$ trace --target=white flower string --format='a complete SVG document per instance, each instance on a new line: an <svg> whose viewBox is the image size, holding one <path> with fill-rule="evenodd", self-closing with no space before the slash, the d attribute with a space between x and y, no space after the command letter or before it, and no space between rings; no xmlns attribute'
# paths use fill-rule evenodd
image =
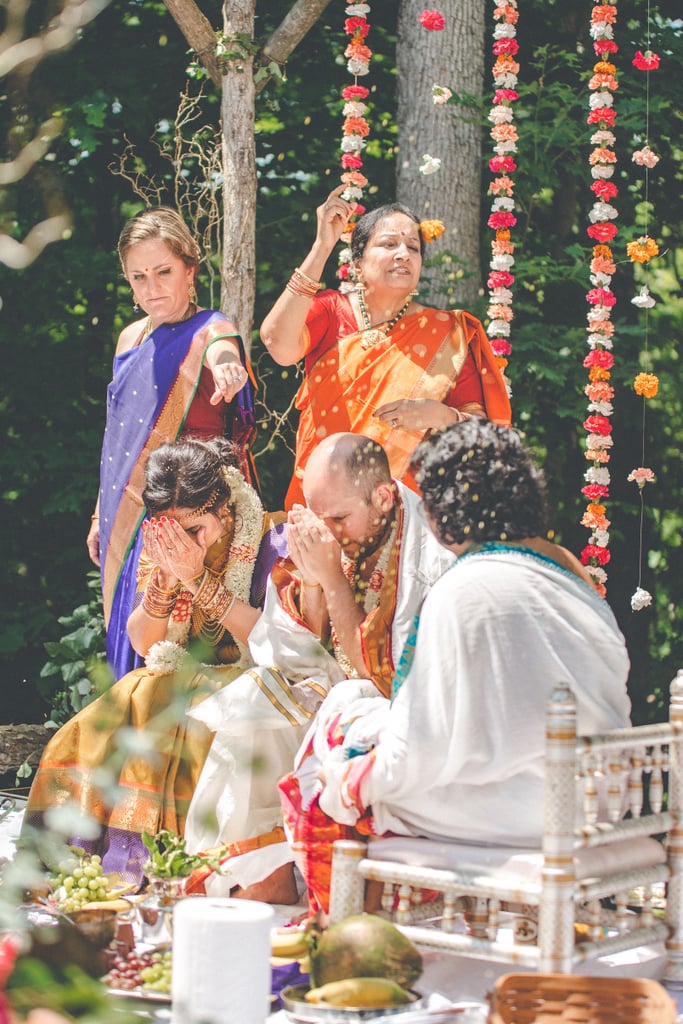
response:
<svg viewBox="0 0 683 1024"><path fill-rule="evenodd" d="M516 26L518 18L517 0L494 0L494 16L495 22L493 52L496 59L492 71L495 90L489 120L492 124L490 135L494 142L494 155L489 162L489 168L494 177L488 190L494 197L487 225L496 233L491 245L492 255L487 286L489 291L488 332L492 348L510 394L511 388L505 371L511 351L510 333L513 316L511 287L515 279L511 271L514 261L514 244L510 241L511 229L516 223L513 180L510 176L518 168L513 155L517 152L518 133L514 123L513 105L520 96L516 90L519 65L516 59L519 48L516 38Z"/></svg>
<svg viewBox="0 0 683 1024"><path fill-rule="evenodd" d="M659 67L660 57L650 49L650 31L651 19L650 4L648 0L647 9L647 44L645 52L637 51L632 63L637 69L645 72L646 80L644 147L634 151L632 159L636 166L643 167L643 200L644 234L627 245L627 252L631 260L642 265L645 282L638 293L631 301L636 307L644 310L644 363L649 364L649 310L655 303L647 286L650 259L659 253L658 245L648 234L650 211L650 172L660 160L649 145L650 108L650 73ZM644 484L655 481L654 473L646 465L646 401L657 394L659 380L653 373L641 372L635 376L633 386L636 393L642 397L642 465L630 473L627 479L637 484L640 503L639 519L638 574L637 588L631 598L632 611L639 611L651 604L652 598L650 593L642 587L644 540Z"/></svg>
<svg viewBox="0 0 683 1024"><path fill-rule="evenodd" d="M359 84L358 78L368 74L372 51L365 42L370 28L367 18L371 6L365 3L350 3L346 8L345 33L351 37L344 54L347 59L347 69L354 79L354 83L341 91L345 103L343 109L343 132L341 144L342 155L341 162L343 172L340 178L346 187L341 196L347 201L356 203L356 208L347 232L342 237L347 244L339 253L337 274L341 282L339 290L344 293L352 290L356 287L350 279L351 254L348 244L353 221L365 210L359 202L363 197L363 190L368 183L367 177L362 173L363 161L361 154L366 144L365 140L370 132L370 126L366 118L367 106L364 100L369 96L369 89Z"/></svg>
<svg viewBox="0 0 683 1024"><path fill-rule="evenodd" d="M590 140L593 147L589 159L593 181L591 189L596 198L589 214L587 233L594 242L590 267L591 288L585 297L591 308L587 315L589 352L582 363L589 372L589 382L584 390L588 400L588 415L582 424L587 433L585 456L590 463L581 493L590 501L580 522L592 532L581 554L581 561L586 567L599 593L605 596L607 576L604 566L609 562L609 527L604 500L609 497L610 472L607 467L610 457L614 389L609 382L614 359L612 352L614 328L610 315L616 299L610 287L612 276L616 269L610 244L618 232L615 220L619 213L610 201L618 195L618 188L611 180L617 158L613 148L616 140L613 130L616 118L612 95L619 86L615 76L616 69L609 59L618 49L613 37L617 14L616 5L599 2L593 5L590 33L597 58L589 84L590 89L588 123L594 129Z"/></svg>
<svg viewBox="0 0 683 1024"><path fill-rule="evenodd" d="M397 530L397 518L395 518L388 536L383 546L375 566L366 585L362 603L363 610L366 616L377 607L389 560L396 536ZM336 631L332 628L332 638L335 658L347 677L352 678L358 677L358 673L341 646ZM357 576L358 562L350 560L342 551L341 562L342 571L355 593L359 588L359 582Z"/></svg>

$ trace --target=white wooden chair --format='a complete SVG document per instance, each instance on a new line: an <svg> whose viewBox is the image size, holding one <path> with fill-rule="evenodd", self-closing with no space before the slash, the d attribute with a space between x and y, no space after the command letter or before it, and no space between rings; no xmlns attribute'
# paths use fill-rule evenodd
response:
<svg viewBox="0 0 683 1024"><path fill-rule="evenodd" d="M343 840L335 844L332 873L330 917L333 922L363 909L366 879L384 882L383 907L414 942L475 957L498 960L550 973L570 973L585 959L665 940L667 952L665 980L683 984L683 669L671 683L670 722L579 737L576 731L576 702L568 685L558 686L548 702L543 849L488 848L426 839L397 837L372 839L369 844ZM435 890L444 895L438 924L424 920L435 913L433 903L421 904L421 890ZM653 886L666 883L666 913L662 919L653 911ZM513 925L511 933L501 929L501 920ZM463 926L463 904L468 908L467 925ZM598 804L606 803L606 814L598 814ZM633 910L635 889L641 905ZM623 817L625 796L629 813Z"/></svg>

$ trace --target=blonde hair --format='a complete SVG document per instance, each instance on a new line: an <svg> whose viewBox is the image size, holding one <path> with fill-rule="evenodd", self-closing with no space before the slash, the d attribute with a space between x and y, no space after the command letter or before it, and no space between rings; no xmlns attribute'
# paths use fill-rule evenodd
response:
<svg viewBox="0 0 683 1024"><path fill-rule="evenodd" d="M141 242L156 239L164 241L173 254L181 258L185 264L197 271L200 257L199 248L180 214L171 207L162 206L154 208L148 208L127 222L120 234L117 248L124 274L126 273L126 259L132 247Z"/></svg>

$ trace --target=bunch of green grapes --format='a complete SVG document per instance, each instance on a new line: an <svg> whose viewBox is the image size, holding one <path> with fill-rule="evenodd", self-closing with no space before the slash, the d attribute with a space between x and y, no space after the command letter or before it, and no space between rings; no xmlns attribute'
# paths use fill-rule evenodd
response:
<svg viewBox="0 0 683 1024"><path fill-rule="evenodd" d="M141 981L143 987L150 990L167 993L171 991L171 971L172 954L170 950L154 952L151 957L152 963L148 966L142 967L139 973Z"/></svg>
<svg viewBox="0 0 683 1024"><path fill-rule="evenodd" d="M95 854L91 855L84 855L66 860L59 865L58 872L51 880L53 896L59 909L67 913L77 910L90 902L109 899L109 880L103 873L100 856Z"/></svg>

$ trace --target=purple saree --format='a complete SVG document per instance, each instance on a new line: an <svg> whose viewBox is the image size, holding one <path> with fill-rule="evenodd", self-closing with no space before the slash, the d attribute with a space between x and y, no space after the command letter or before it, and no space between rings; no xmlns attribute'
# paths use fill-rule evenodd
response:
<svg viewBox="0 0 683 1024"><path fill-rule="evenodd" d="M230 331L222 313L203 309L186 321L160 326L137 346L115 357L113 379L108 389L107 411L100 470L100 549L104 612L107 631L107 659L116 680L142 663L129 643L126 627L136 592L136 570L142 545L140 528L145 512L141 497L144 486L144 467L149 454L161 444L176 440L181 433L191 405L196 395L206 351L212 342L227 336L235 337L239 344L242 361L249 370L241 340ZM248 481L256 485L248 449L255 430L253 407L253 383L251 377L228 409L227 432L242 450L242 468Z"/></svg>

